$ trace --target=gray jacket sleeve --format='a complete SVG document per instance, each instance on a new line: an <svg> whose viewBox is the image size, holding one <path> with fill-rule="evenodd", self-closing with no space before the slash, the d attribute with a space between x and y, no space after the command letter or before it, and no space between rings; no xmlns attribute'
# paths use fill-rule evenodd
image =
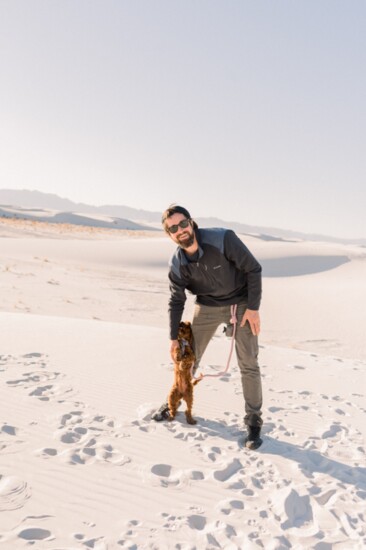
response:
<svg viewBox="0 0 366 550"><path fill-rule="evenodd" d="M171 270L169 274L170 288L170 295L168 311L169 311L170 335L170 340L176 340L178 336L179 325L183 315L184 307L186 300L186 294L185 290L186 286L183 280L179 279Z"/></svg>
<svg viewBox="0 0 366 550"><path fill-rule="evenodd" d="M238 269L246 273L248 284L248 309L255 310L259 310L262 290L261 273L262 269L261 266L249 250L239 238L232 230L227 230L225 235L224 250L225 255L229 261L233 262Z"/></svg>

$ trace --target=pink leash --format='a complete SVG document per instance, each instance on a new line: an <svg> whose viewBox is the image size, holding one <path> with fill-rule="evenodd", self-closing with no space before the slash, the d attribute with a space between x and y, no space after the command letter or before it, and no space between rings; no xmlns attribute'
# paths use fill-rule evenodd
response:
<svg viewBox="0 0 366 550"><path fill-rule="evenodd" d="M233 324L233 332L231 340L231 345L229 355L226 366L225 370L216 374L203 374L201 373L199 377L195 377L193 371L194 365L192 365L191 371L191 375L192 379L196 380L200 380L206 377L218 377L222 376L227 373L230 363L232 355L234 345L237 323L237 316L236 318L237 304L231 306L231 316L230 323Z"/></svg>

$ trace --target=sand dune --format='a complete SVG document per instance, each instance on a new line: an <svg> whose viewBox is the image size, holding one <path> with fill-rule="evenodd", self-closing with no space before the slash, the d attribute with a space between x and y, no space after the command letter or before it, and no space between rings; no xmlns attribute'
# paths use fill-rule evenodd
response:
<svg viewBox="0 0 366 550"><path fill-rule="evenodd" d="M2 206L0 209L0 218L8 218L22 221L35 222L39 223L44 222L52 224L57 224L79 226L95 228L99 228L125 230L152 230L149 226L142 224L136 223L130 220L121 218L98 214L89 214L84 213L55 211L47 209L24 208L8 206Z"/></svg>
<svg viewBox="0 0 366 550"><path fill-rule="evenodd" d="M13 550L31 547L39 549L228 549L360 549L366 546L365 380L366 354L363 333L365 325L365 252L362 248L328 244L274 242L244 237L264 267L263 330L260 353L264 390L264 443L256 453L243 449L243 405L238 370L234 358L228 374L219 378L207 378L196 387L194 413L199 423L188 427L181 412L173 423L152 423L151 414L165 396L172 382L172 367L168 352L166 263L173 246L165 237L99 230L54 232L53 228L0 225L2 287L0 372L2 388L2 413L0 425L0 546ZM204 372L218 372L225 365L231 342L218 331L201 365ZM189 318L194 303L189 298L185 317Z"/></svg>

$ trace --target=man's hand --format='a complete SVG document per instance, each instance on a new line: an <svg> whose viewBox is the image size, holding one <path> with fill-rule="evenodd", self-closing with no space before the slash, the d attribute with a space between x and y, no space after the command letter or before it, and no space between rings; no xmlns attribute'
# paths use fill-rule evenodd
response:
<svg viewBox="0 0 366 550"><path fill-rule="evenodd" d="M179 344L178 340L171 340L171 343L170 354L173 361L175 360L175 353L176 349L180 347Z"/></svg>
<svg viewBox="0 0 366 550"><path fill-rule="evenodd" d="M259 311L247 309L244 314L242 320L239 327L243 327L248 320L248 322L252 331L253 335L258 335L260 332L260 320Z"/></svg>

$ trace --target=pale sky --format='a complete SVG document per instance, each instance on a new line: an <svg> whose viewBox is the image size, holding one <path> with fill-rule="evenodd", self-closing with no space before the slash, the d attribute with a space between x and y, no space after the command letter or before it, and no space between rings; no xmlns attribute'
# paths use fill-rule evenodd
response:
<svg viewBox="0 0 366 550"><path fill-rule="evenodd" d="M0 188L39 190L95 205L118 204L160 212L173 202L183 203L196 218L214 216L230 221L346 237L366 237L366 156L365 152L366 104L366 4L363 0L51 0L0 0Z"/></svg>

